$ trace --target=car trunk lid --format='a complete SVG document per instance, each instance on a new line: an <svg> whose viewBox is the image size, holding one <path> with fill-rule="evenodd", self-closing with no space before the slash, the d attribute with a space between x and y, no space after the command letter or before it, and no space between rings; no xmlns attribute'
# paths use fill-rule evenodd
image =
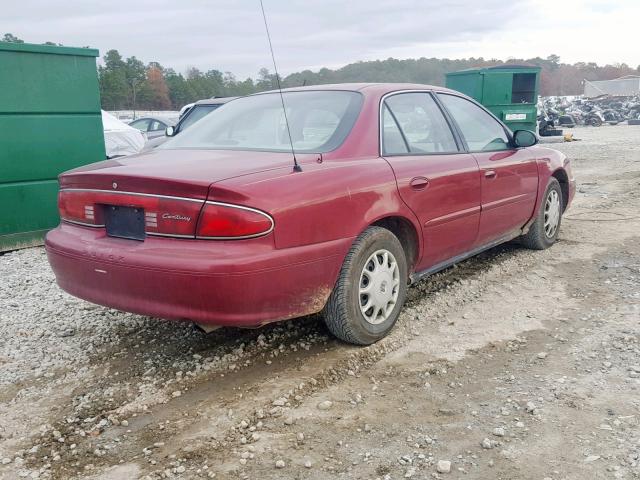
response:
<svg viewBox="0 0 640 480"><path fill-rule="evenodd" d="M67 172L60 176L60 188L84 188L128 191L142 193L162 193L168 195L202 199L206 199L208 188L212 183L234 177L267 170L293 166L291 154L276 152L258 152L222 150L160 149L129 157L116 158L84 166Z"/></svg>
<svg viewBox="0 0 640 480"><path fill-rule="evenodd" d="M163 149L131 157L112 159L72 170L61 175L59 204L62 220L82 225L104 228L109 236L143 240L147 235L195 238L199 216L212 184L229 178L267 170L286 168L292 165L291 155L286 153L190 150L167 150Z"/></svg>

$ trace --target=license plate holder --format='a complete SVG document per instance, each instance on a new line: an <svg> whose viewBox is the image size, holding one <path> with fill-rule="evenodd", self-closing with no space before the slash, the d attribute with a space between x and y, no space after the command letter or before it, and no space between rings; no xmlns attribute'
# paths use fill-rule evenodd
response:
<svg viewBox="0 0 640 480"><path fill-rule="evenodd" d="M109 205L105 205L103 211L107 236L143 241L145 238L145 227L144 208L134 207Z"/></svg>

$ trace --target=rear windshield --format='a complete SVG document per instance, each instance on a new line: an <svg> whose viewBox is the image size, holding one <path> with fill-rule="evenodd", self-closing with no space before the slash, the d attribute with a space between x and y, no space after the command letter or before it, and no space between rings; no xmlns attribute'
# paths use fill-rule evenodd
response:
<svg viewBox="0 0 640 480"><path fill-rule="evenodd" d="M286 126L281 97L278 93L268 93L241 98L228 103L213 115L207 115L187 130L174 137L159 148L172 149L217 149L286 152L292 150ZM359 113L362 103L362 95L356 92L344 91L304 91L302 92L284 92L283 96L293 144L295 151L302 153L321 153L330 151L338 147L349 133Z"/></svg>

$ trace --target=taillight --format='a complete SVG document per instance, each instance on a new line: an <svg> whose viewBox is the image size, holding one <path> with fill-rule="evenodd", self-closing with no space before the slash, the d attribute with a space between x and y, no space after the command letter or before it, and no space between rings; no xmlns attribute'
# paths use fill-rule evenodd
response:
<svg viewBox="0 0 640 480"><path fill-rule="evenodd" d="M64 189L59 192L58 202L61 219L65 221L86 226L97 227L104 227L104 221L103 210L111 206L128 206L144 209L145 234L150 235L189 238L195 238L196 227L200 211L204 203L204 200L149 194L100 190L70 189Z"/></svg>
<svg viewBox="0 0 640 480"><path fill-rule="evenodd" d="M217 202L207 201L202 211L198 224L196 238L201 239L241 239L252 238L267 234L273 230L274 224L273 219L267 214L261 211L247 207Z"/></svg>
<svg viewBox="0 0 640 480"><path fill-rule="evenodd" d="M254 208L217 202L169 196L129 192L82 189L64 189L59 192L58 202L60 215L63 221L91 227L105 227L104 209L114 206L128 206L142 209L144 213L144 230L146 235L186 238L211 239L240 239L257 237L272 232L274 225L273 219L267 214Z"/></svg>
<svg viewBox="0 0 640 480"><path fill-rule="evenodd" d="M101 222L101 212L96 210L93 196L85 191L76 191L72 192L61 190L58 196L58 206L61 219L74 223L84 225L97 227L104 226Z"/></svg>

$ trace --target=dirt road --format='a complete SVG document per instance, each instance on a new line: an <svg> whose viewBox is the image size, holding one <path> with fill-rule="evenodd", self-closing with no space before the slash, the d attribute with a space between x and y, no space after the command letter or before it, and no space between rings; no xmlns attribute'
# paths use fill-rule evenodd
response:
<svg viewBox="0 0 640 480"><path fill-rule="evenodd" d="M66 295L56 287L41 247L0 256L0 478L115 479L151 478L346 479L456 478L479 479L553 479L638 478L640 472L640 127L622 126L575 129L579 142L556 145L570 157L580 185L575 203L563 219L559 244L544 252L530 252L514 244L503 245L411 287L408 303L393 334L368 348L351 347L331 339L318 317L308 318L251 331L224 329L206 336L189 325L147 318L94 306Z"/></svg>

